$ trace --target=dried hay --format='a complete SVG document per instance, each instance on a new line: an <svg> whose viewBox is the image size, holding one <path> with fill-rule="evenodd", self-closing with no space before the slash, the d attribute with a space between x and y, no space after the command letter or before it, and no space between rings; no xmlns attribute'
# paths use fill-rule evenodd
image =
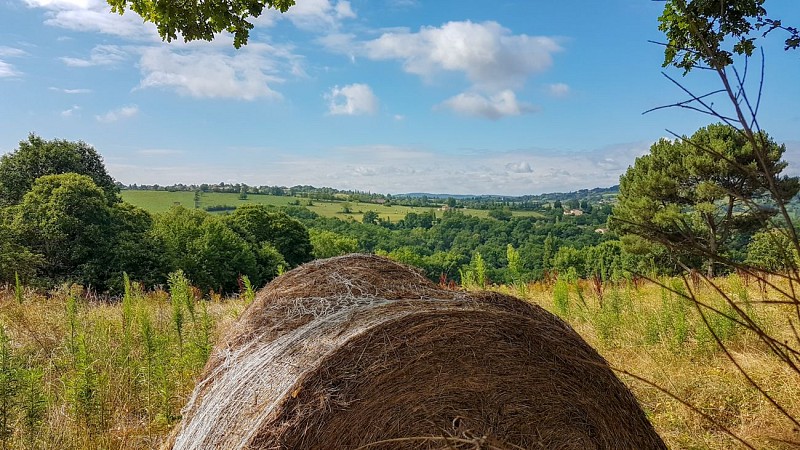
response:
<svg viewBox="0 0 800 450"><path fill-rule="evenodd" d="M496 293L471 293L440 290L415 269L376 256L350 255L310 263L284 274L261 291L230 334L216 348L168 445L175 449L233 449L482 448L631 449L666 448L625 386L605 366L605 361L565 323L539 307Z"/></svg>

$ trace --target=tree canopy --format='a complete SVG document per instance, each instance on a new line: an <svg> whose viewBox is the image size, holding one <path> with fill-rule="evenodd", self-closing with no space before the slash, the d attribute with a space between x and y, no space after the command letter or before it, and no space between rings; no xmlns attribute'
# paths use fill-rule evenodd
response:
<svg viewBox="0 0 800 450"><path fill-rule="evenodd" d="M105 235L110 225L110 211L103 191L95 185L87 175L70 174L48 175L38 178L30 191L25 194L20 205L16 209L14 226L26 247L43 258L40 273L44 278L54 283L61 282L71 278L87 284L92 281L86 278L86 265L91 259L98 246L103 245L107 240Z"/></svg>
<svg viewBox="0 0 800 450"><path fill-rule="evenodd" d="M225 0L214 2L177 2L166 0L145 1L141 0L108 0L112 12L122 14L128 9L140 15L144 21L154 23L162 39L169 41L177 39L179 34L185 41L202 40L213 40L216 34L223 32L233 33L234 39L234 46L238 48L247 43L250 31L253 27L252 19L259 17L266 9L272 8L284 13L295 4L295 0Z"/></svg>
<svg viewBox="0 0 800 450"><path fill-rule="evenodd" d="M21 203L23 197L32 187L36 179L42 176L70 173L76 173L90 177L93 183L104 192L107 201L112 202L117 200L118 189L112 177L107 173L102 159L95 149L82 141L76 142L57 139L47 140L31 133L26 141L20 141L18 149L0 157L0 207Z"/></svg>
<svg viewBox="0 0 800 450"><path fill-rule="evenodd" d="M678 250L701 255L708 258L724 254L736 233L751 233L765 225L767 219L776 213L775 204L762 198L771 183L781 187L782 197L776 201L787 202L798 192L798 178L779 175L786 165L781 159L786 146L776 144L766 133L759 133L759 141L767 144L766 160L759 163L750 141L735 128L720 123L699 129L693 136L674 140L662 139L651 146L650 154L638 158L633 166L621 177L618 203L614 208L611 223L613 229L623 234L634 234ZM713 275L713 264L709 264L709 273Z"/></svg>
<svg viewBox="0 0 800 450"><path fill-rule="evenodd" d="M227 225L244 239L257 247L261 247L265 243L272 245L279 251L289 266L293 267L313 259L313 250L308 231L303 224L282 212L272 211L267 206L251 204L242 206L236 209L226 220Z"/></svg>
<svg viewBox="0 0 800 450"><path fill-rule="evenodd" d="M701 63L707 67L719 70L733 63L733 54L750 56L756 47L754 31L765 29L763 36L778 28L790 34L785 40L785 49L793 49L800 46L800 35L797 28L784 26L781 20L769 18L764 7L765 0L668 0L663 13L659 18L659 29L666 34L664 67L673 65L687 72ZM734 40L733 46L725 47L726 40Z"/></svg>
<svg viewBox="0 0 800 450"><path fill-rule="evenodd" d="M212 289L218 292L230 292L237 289L237 280L240 275L246 275L252 279L257 277L256 259L252 250L244 240L227 226L220 218L201 211L191 210L178 206L168 212L157 216L153 228L153 233L163 244L164 254L170 265L170 270L182 269L190 280L204 291Z"/></svg>

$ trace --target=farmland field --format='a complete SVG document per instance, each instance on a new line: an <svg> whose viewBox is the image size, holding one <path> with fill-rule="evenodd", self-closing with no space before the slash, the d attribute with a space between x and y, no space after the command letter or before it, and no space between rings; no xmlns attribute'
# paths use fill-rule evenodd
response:
<svg viewBox="0 0 800 450"><path fill-rule="evenodd" d="M372 203L338 200L332 201L312 200L309 206L309 199L296 197L255 194L249 194L246 200L239 199L239 193L226 193L210 192L201 194L198 207L202 209L213 206L222 206L235 207L246 204L262 204L274 206L286 206L298 204L324 217L337 217L344 220L355 220L360 221L364 212L375 211L382 219L396 222L404 218L409 212L422 213L433 211L439 216L443 213L439 207L414 207L398 205L389 206ZM195 207L194 192L182 191L123 190L121 194L123 200L153 213L164 212L174 205L180 205L190 209ZM467 209L460 209L466 214L484 218L488 217L489 210ZM524 216L543 217L540 213L533 211L512 211L513 216ZM343 212L345 207L349 208L350 213Z"/></svg>

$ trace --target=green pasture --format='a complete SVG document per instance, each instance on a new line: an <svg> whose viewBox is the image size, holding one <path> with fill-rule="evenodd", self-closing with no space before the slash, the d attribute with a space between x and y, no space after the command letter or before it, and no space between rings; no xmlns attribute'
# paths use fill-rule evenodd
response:
<svg viewBox="0 0 800 450"><path fill-rule="evenodd" d="M202 194L198 205L200 209L211 206L223 205L234 207L250 203L277 206L284 206L295 205L298 201L300 206L306 207L324 217L336 217L346 220L352 219L360 221L364 212L375 211L381 218L396 222L402 219L410 212L422 213L433 210L439 217L443 213L439 207L413 207L397 205L386 206L380 204L341 200L331 201L312 200L309 207L309 199L295 197L249 194L246 200L240 200L238 193L219 193L211 192ZM154 213L167 211L174 205L180 205L191 209L195 207L195 192L181 191L172 192L168 191L123 190L121 194L124 201ZM463 213L479 217L488 217L489 210L464 209ZM541 217L540 213L532 211L514 211L513 216L528 216ZM349 209L351 213L345 213L345 208Z"/></svg>

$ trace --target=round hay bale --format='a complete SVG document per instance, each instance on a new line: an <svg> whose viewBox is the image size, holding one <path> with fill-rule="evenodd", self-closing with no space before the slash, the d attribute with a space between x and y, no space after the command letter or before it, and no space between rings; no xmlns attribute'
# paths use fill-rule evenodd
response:
<svg viewBox="0 0 800 450"><path fill-rule="evenodd" d="M167 447L178 449L259 449L460 448L513 449L517 448L588 449L666 449L630 392L607 367L605 361L564 322L539 307L498 293L472 293L441 290L415 269L376 256L350 255L309 263L279 277L263 289L230 332L215 349Z"/></svg>

